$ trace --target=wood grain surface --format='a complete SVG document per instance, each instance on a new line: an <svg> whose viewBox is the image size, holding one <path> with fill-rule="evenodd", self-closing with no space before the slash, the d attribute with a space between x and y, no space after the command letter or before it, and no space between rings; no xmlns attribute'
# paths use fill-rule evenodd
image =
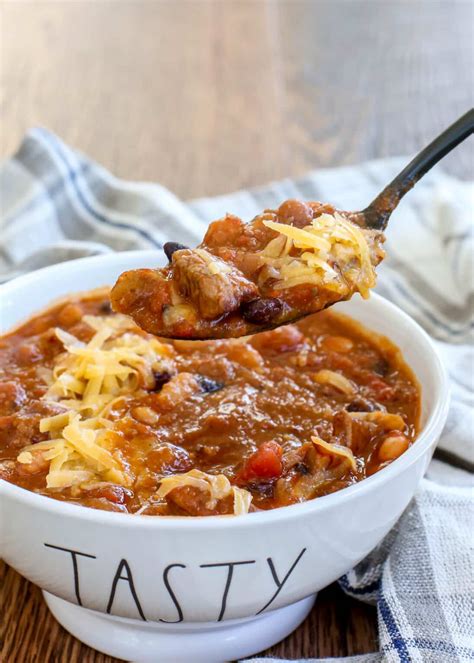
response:
<svg viewBox="0 0 474 663"><path fill-rule="evenodd" d="M27 128L37 125L46 126L124 179L159 181L184 198L217 194L287 176L296 176L314 168L353 163L370 158L412 153L473 104L473 4L469 1L406 0L220 1L92 1L34 2L4 0L0 7L0 54L1 96L0 158L13 153ZM50 616L38 589L5 566L1 566L2 661L6 663L110 663L114 660L90 649L65 632ZM307 621L291 636L265 653L289 658L349 655L377 650L375 609L345 597L335 585L323 591ZM443 166L458 177L473 177L472 140L447 158Z"/></svg>

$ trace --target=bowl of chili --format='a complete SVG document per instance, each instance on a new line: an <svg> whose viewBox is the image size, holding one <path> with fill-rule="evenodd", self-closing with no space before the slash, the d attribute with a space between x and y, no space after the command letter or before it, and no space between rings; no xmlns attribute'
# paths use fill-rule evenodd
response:
<svg viewBox="0 0 474 663"><path fill-rule="evenodd" d="M25 467L36 460L34 444L43 444L41 460L48 456L48 467L23 482L5 474L1 480L0 521L3 559L41 588L54 615L75 636L99 650L127 660L221 661L250 655L283 638L299 624L311 608L315 593L348 571L381 541L408 505L426 469L447 415L449 393L447 377L431 340L411 318L375 293L368 301L353 300L338 305L336 318L323 318L313 338L307 326L254 343L249 347L177 348L172 357L159 347L161 378L153 363L154 390L141 383L142 401L132 407L148 408L164 420L139 410L133 416L118 407L112 420L119 430L127 418L136 420L135 439L167 422L159 434L166 439L164 450L139 446L140 455L161 464L174 452L160 483L161 497L142 508L127 492L135 493L136 479L124 442L119 456L129 460L118 468L103 454L85 469L79 464L82 447L74 436L80 429L92 445L98 428L84 425L88 413L71 398L56 397L57 410L45 411L37 404L26 413L12 438L10 413L1 418L7 444L23 435L17 454L22 454ZM54 388L53 374L71 376L77 357L87 357L92 337L102 334L104 346L96 345L96 367L103 360L98 351L117 351L98 320L108 312L92 307L89 333L69 324L79 293L111 284L123 270L163 261L156 252L131 252L83 259L43 269L2 286L2 334L7 332L58 298L71 298L32 334L24 332L14 351L24 358L8 373L6 382L26 380L32 369ZM256 410L265 394L277 402L268 419L253 427L255 440L238 463L228 449L241 447L249 426L242 411L232 415L247 397L247 408ZM351 458L340 450L344 426L353 423L356 431L377 430L377 467L353 445ZM122 485L122 497L102 491L64 499L65 488L57 487L72 472L90 472L94 483ZM191 393L175 412L166 409L164 386L185 373L200 377L186 378ZM193 433L189 417L203 414L204 402L208 411L207 424L213 439L223 440L224 456L207 439L196 463L198 433ZM304 493L315 467L321 472L338 468L337 489ZM29 347L31 337L47 333L44 342L58 345L57 317L63 313L62 347L47 356ZM324 424L328 404L344 411L333 449ZM404 417L406 443L399 458L389 457L401 431L392 417L385 428L378 413ZM146 352L128 328L120 349L141 357L139 367L146 365ZM204 486L209 474L228 478L208 487L209 498L202 509L189 489ZM54 426L35 438L39 421L63 417L66 400L72 409L58 433ZM399 385L401 370L412 390L384 405L384 389ZM377 347L392 369L382 366L370 382L364 361L375 361ZM30 383L14 392L15 407L29 405ZM185 475L193 479L183 488L162 480ZM264 379L268 365L274 373L271 397ZM239 374L231 355L236 353L248 363ZM317 408L320 415L311 433L306 427ZM2 354L9 354L11 333L3 338ZM373 347L358 324L374 331ZM308 445L302 453L294 440L303 437ZM133 384L133 371L119 373ZM280 428L292 417L293 430ZM404 362L396 364L395 354L399 349ZM187 455L176 450L180 438ZM51 495L43 485L50 475ZM121 508L103 508L107 500ZM3 469L12 470L10 455ZM339 312L356 322L338 319ZM136 369L145 383L148 374ZM229 393L224 399L221 381ZM259 355L265 366L258 371ZM359 366L349 367L354 356Z"/></svg>

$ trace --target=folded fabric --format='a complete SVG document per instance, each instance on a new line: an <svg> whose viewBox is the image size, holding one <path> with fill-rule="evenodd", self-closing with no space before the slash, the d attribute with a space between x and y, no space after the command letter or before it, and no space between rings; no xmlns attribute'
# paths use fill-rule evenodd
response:
<svg viewBox="0 0 474 663"><path fill-rule="evenodd" d="M367 558L338 581L345 592L357 599L377 604L380 652L340 660L356 663L377 661L428 662L474 661L473 626L471 604L473 589L472 555L474 515L472 472L474 465L474 436L473 395L474 353L472 347L474 288L473 214L474 184L455 180L438 169L428 174L403 202L391 219L386 247L388 256L380 268L377 291L402 308L433 336L448 369L452 384L452 402L448 421L433 462L414 500L389 535ZM248 220L263 209L275 207L287 197L329 201L341 209L357 210L365 206L402 167L407 159L375 161L356 166L315 171L299 178L222 196L183 202L160 185L122 181L61 142L55 135L41 128L29 131L16 155L0 167L0 281L57 262L112 251L159 248L167 239L192 245L201 238L208 222L230 211Z"/></svg>

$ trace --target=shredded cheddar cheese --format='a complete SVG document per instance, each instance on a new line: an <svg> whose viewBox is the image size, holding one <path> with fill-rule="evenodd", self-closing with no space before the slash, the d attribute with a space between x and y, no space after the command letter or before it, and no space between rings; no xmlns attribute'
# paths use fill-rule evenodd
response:
<svg viewBox="0 0 474 663"><path fill-rule="evenodd" d="M333 216L325 213L313 220L311 224L303 228L267 220L263 221L264 225L280 234L268 243L261 253L261 260L279 269L280 278L275 284L275 289L285 289L304 284L324 286L336 291L343 295L347 294L349 286L359 291L364 298L368 297L369 291L375 284L375 270L371 261L369 246L362 230L336 212ZM289 255L292 247L303 251L298 257Z"/></svg>
<svg viewBox="0 0 474 663"><path fill-rule="evenodd" d="M117 316L120 320L85 316L84 321L96 331L89 343L85 344L64 330L56 329L56 335L63 344L66 351L53 370L53 381L46 394L45 399L60 402L69 409L95 416L111 401L121 394L134 392L139 386L150 384L153 379L153 370L163 369L163 365L172 355L171 347L160 342L155 338L146 338L141 335L128 330L122 316ZM116 336L119 331L122 335Z"/></svg>
<svg viewBox="0 0 474 663"><path fill-rule="evenodd" d="M348 461L351 468L354 472L357 468L356 461L352 451L348 448L340 445L328 443L317 436L312 436L311 440L315 446L320 448L331 455L338 456L343 459Z"/></svg>
<svg viewBox="0 0 474 663"><path fill-rule="evenodd" d="M248 491L232 486L226 476L221 474L217 475L213 475L194 469L188 472L163 478L157 493L158 498L165 498L173 489L185 486L191 486L209 494L207 505L208 509L213 509L218 501L233 495L233 506L235 515L240 515L248 512L252 498L252 496Z"/></svg>
<svg viewBox="0 0 474 663"><path fill-rule="evenodd" d="M350 380L343 375L334 371L326 369L322 369L311 376L316 383L324 385L327 384L348 395L355 394L356 390Z"/></svg>
<svg viewBox="0 0 474 663"><path fill-rule="evenodd" d="M54 488L65 487L95 481L99 476L102 480L109 481L126 486L131 485L131 478L118 457L107 448L109 432L107 428L95 427L96 421L81 421L80 415L69 412L64 415L59 415L42 420L42 428L49 431L53 435L52 439L27 446L18 456L18 461L22 463L31 463L38 454L44 460L49 462L49 471L46 478L46 484L48 488Z"/></svg>
<svg viewBox="0 0 474 663"><path fill-rule="evenodd" d="M348 412L349 416L356 420L371 422L387 430L394 430L403 431L405 428L405 421L401 415L380 411L373 412Z"/></svg>
<svg viewBox="0 0 474 663"><path fill-rule="evenodd" d="M65 352L60 355L52 373L44 374L44 378L50 383L48 390L43 398L65 407L64 412L41 419L39 424L40 432L49 433L50 439L24 448L16 459L23 464L30 464L38 461L50 463L46 480L47 488L59 488L90 483L99 480L131 486L132 477L116 452L112 451L114 438L113 423L106 418L113 405L139 388L153 385L153 372L168 367L174 352L170 346L136 332L134 325L124 315L112 317L84 316L83 320L96 332L88 343L84 343L71 334L59 328L55 330L57 338L64 344Z"/></svg>

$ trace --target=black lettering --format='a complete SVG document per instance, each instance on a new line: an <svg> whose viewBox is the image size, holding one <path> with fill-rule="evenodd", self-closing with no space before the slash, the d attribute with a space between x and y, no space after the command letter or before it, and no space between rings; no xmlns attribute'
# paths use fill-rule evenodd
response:
<svg viewBox="0 0 474 663"><path fill-rule="evenodd" d="M130 590L140 616L143 621L147 621L142 610L135 588L132 574L128 562L124 559L122 559L119 564L112 584L111 592L106 612L110 614L114 600L117 584L119 580L124 580L128 582ZM127 570L125 576L121 575L123 569Z"/></svg>
<svg viewBox="0 0 474 663"><path fill-rule="evenodd" d="M170 585L168 578L169 573L171 569L177 567L182 568L186 568L186 565L177 563L175 564L171 564L164 569L163 576L163 580L167 590L177 610L178 614L178 619L174 621L170 621L162 619L159 619L160 622L167 623L178 623L183 621L183 613L179 603Z"/></svg>
<svg viewBox="0 0 474 663"><path fill-rule="evenodd" d="M271 598L265 605L262 609L257 612L256 615L260 614L267 608L268 608L278 595L296 566L299 561L307 549L305 547L300 553L281 582L280 581L276 572L276 570L271 557L267 558L267 562L270 568L271 573L274 581L277 586L277 590Z"/></svg>
<svg viewBox="0 0 474 663"><path fill-rule="evenodd" d="M74 581L74 585L75 593L78 605L82 607L82 603L80 594L79 575L77 559L77 556L88 557L86 558L96 559L96 556L88 554L75 550L57 546L50 544L44 543L44 546L50 548L62 551L69 552L72 558Z"/></svg>
<svg viewBox="0 0 474 663"><path fill-rule="evenodd" d="M243 565L254 564L256 560L251 560L249 561L232 562L226 563L206 564L200 565L201 568L228 567L228 572L224 591L222 600L220 613L217 621L219 622L223 619L226 608L227 599L230 587L232 580L234 567L239 565Z"/></svg>

